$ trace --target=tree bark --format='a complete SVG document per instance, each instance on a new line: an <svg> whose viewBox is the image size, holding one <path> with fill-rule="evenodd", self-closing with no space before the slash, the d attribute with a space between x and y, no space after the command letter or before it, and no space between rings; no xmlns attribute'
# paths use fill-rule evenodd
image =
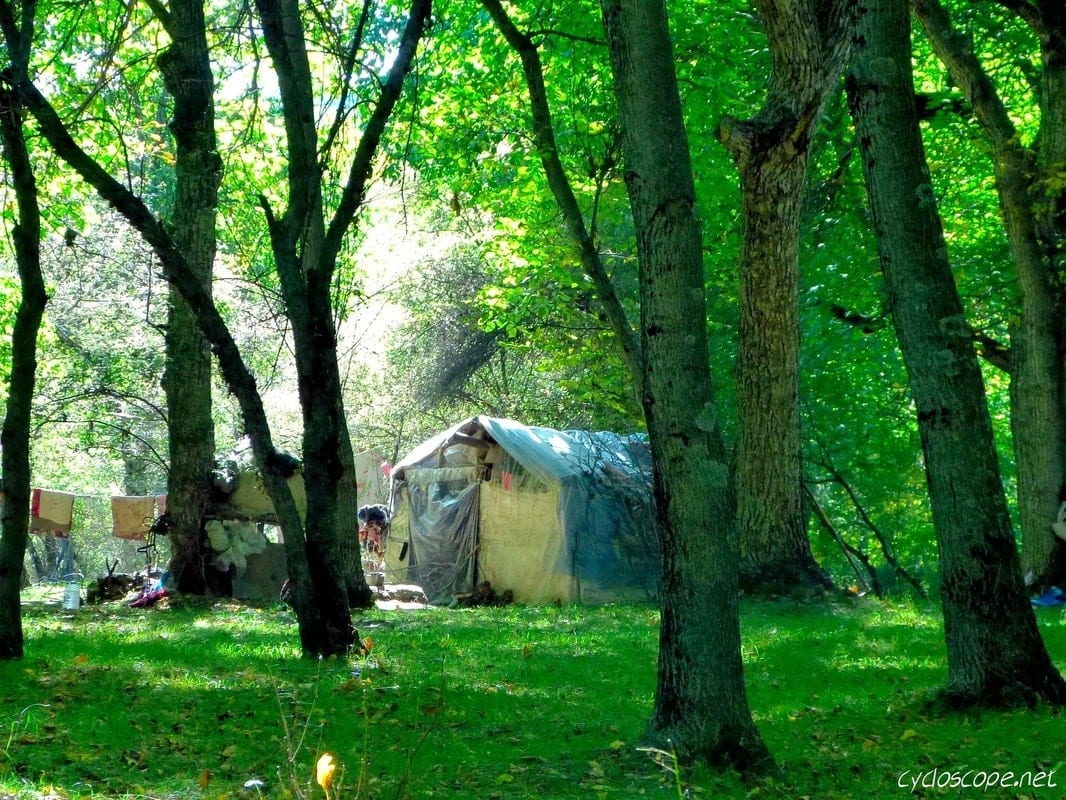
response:
<svg viewBox="0 0 1066 800"><path fill-rule="evenodd" d="M742 122L726 117L718 133L736 161L741 179L743 236L740 264L740 308L737 377L738 432L736 477L742 588L754 592L774 592L830 586L829 579L813 558L808 537L808 515L803 493L799 396L799 224L811 142L825 101L837 84L851 47L855 0L805 1L785 4L765 0L756 4L767 29L772 65L766 101L758 116Z"/></svg>
<svg viewBox="0 0 1066 800"><path fill-rule="evenodd" d="M215 451L211 393L212 365L210 350L185 299L171 286L166 334L166 369L163 381L168 411L169 459L167 520L171 551L169 569L179 592L201 594L207 589L204 570L207 548L202 518L208 502ZM163 21L172 42L158 59L158 66L175 106L170 128L176 144L176 186L172 224L175 244L185 255L185 262L210 298L216 242L215 222L222 165L216 146L214 124L214 83L206 36L202 0L173 0Z"/></svg>
<svg viewBox="0 0 1066 800"><path fill-rule="evenodd" d="M658 747L675 751L683 762L701 761L754 772L772 769L772 760L754 724L747 700L740 649L735 518L729 469L719 427L709 370L701 234L695 208L695 190L675 73L665 4L648 0L603 0L602 5L623 132L624 171L637 234L640 277L643 406L653 455L654 485L663 557L660 641L656 698L646 737Z"/></svg>
<svg viewBox="0 0 1066 800"><path fill-rule="evenodd" d="M971 40L953 27L948 14L938 0L917 0L913 9L936 54L947 67L972 106L989 142L1002 214L1017 273L1019 312L1011 327L1011 426L1018 479L1018 501L1023 537L1023 567L1035 590L1066 580L1066 545L1050 530L1066 491L1066 285L1062 280L1066 195L1061 187L1061 169L1066 160L1066 24L1061 3L1051 0L1023 4L1003 3L1033 27L1042 46L1042 83L1037 99L1042 116L1036 147L1025 147L993 83L975 55Z"/></svg>
<svg viewBox="0 0 1066 800"><path fill-rule="evenodd" d="M362 203L374 156L388 120L400 96L406 74L428 21L431 7L429 0L413 0L394 63L384 83L378 102L363 131L338 207L327 225L325 214L315 107L305 39L296 0L256 0L267 46L277 73L284 114L289 161L287 209L276 218L264 199L273 253L293 334L303 423L303 460L309 512L307 516L307 554L312 584L305 587L293 581L293 599L298 605L308 593L334 615L337 631L350 616L349 599L365 607L372 599L359 559L349 557L358 521L337 516L341 500L349 507L354 479L354 458L346 426L333 318L331 287L341 243Z"/></svg>
<svg viewBox="0 0 1066 800"><path fill-rule="evenodd" d="M889 302L916 407L939 551L948 664L947 698L954 704L998 705L1032 701L1035 696L1058 703L1066 703L1066 685L1044 647L1023 583L1002 484L980 370L951 269L924 153L914 99L907 0L867 0L853 69L848 81L849 101L856 125Z"/></svg>
<svg viewBox="0 0 1066 800"><path fill-rule="evenodd" d="M22 127L23 110L17 94L5 80L0 89L0 136L14 191L18 215L12 234L22 294L16 314L12 336L12 359L6 409L0 436L0 466L3 476L2 527L0 531L0 659L21 658L24 654L20 596L29 526L31 487L30 450L31 413L36 373L36 342L47 299L40 263L40 241L41 229L38 192ZM32 37L32 14L18 26L8 4L4 3L0 9L0 23L15 70L24 72L26 51L22 46Z"/></svg>

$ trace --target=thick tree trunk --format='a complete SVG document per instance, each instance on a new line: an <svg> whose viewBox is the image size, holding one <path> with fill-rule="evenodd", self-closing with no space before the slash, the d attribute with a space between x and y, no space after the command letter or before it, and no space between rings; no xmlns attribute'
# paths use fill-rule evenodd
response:
<svg viewBox="0 0 1066 800"><path fill-rule="evenodd" d="M907 0L868 0L853 70L848 82L849 99L856 124L889 301L915 401L939 550L948 665L947 695L954 703L992 705L1043 698L1059 703L1066 702L1066 684L1052 663L1042 641L1025 591L1003 490L982 379L965 316L953 278L918 127L912 78Z"/></svg>
<svg viewBox="0 0 1066 800"><path fill-rule="evenodd" d="M180 592L202 594L206 589L204 565L207 550L202 517L207 504L215 451L211 393L212 363L210 350L186 301L178 290L171 286L166 337L166 368L163 385L167 400L169 426L168 527L171 550L170 571ZM202 0L173 0L165 23L172 42L157 61L167 88L174 100L174 113L170 128L176 143L176 186L173 216L174 241L185 255L186 264L210 298L216 242L215 222L222 163L216 148L213 108L213 77L207 44Z"/></svg>
<svg viewBox="0 0 1066 800"><path fill-rule="evenodd" d="M0 531L0 659L22 658L24 651L20 595L30 515L31 480L30 463L30 428L36 369L36 342L47 299L40 264L40 220L37 189L22 131L22 109L15 92L5 86L0 91L0 134L18 209L18 219L12 231L22 294L16 315L12 337L12 358L6 408L0 439L0 465L3 477L2 527ZM14 49L10 16L4 14L4 31L10 48Z"/></svg>
<svg viewBox="0 0 1066 800"><path fill-rule="evenodd" d="M752 720L746 694L741 657L736 573L737 555L730 473L721 437L709 371L701 239L691 167L674 68L665 5L647 0L603 0L602 5L624 135L625 172L637 235L639 257L643 367L643 404L653 456L655 493L663 556L659 668L654 710L647 735L652 744L676 752L684 762L701 761L752 772L772 768L772 760Z"/></svg>
<svg viewBox="0 0 1066 800"><path fill-rule="evenodd" d="M779 141L774 147L749 155L741 172L742 212L744 227L740 276L739 350L736 369L738 417L737 498L740 539L740 583L747 593L773 593L830 584L813 557L808 539L808 511L803 493L799 393L799 225L807 168L807 151L796 153Z"/></svg>
<svg viewBox="0 0 1066 800"><path fill-rule="evenodd" d="M1041 113L1040 134L1035 148L1026 148L994 86L975 55L971 39L955 29L939 0L917 0L913 9L937 55L949 69L972 106L989 141L1003 218L1017 271L1019 313L1011 328L1011 425L1018 478L1018 501L1023 537L1023 567L1035 589L1066 581L1066 545L1051 532L1066 486L1066 287L1061 280L1066 201L1059 174L1066 157L1066 27L1062 4L1056 0L1007 7L1019 12L1026 9L1025 20L1035 29L1041 44L1044 70L1038 100Z"/></svg>
<svg viewBox="0 0 1066 800"><path fill-rule="evenodd" d="M1042 69L1039 96L1041 122L1036 147L1038 173L1028 174L1039 241L1039 252L1044 256L1043 280L1034 284L1032 277L1021 286L1022 312L1016 330L1012 334L1012 357L1019 342L1040 348L1038 353L1054 360L1049 371L1039 378L1035 373L1044 365L1039 357L1033 367L1023 355L1020 360L1031 380L1029 392L1012 376L1011 389L1012 405L1031 402L1036 390L1038 406L1025 416L1041 424L1025 427L1012 413L1012 425L1018 459L1019 510L1023 531L1022 568L1037 590L1066 583L1066 541L1050 532L1048 522L1057 518L1059 505L1066 500L1066 285L1061 278L1066 264L1066 192L1060 178L1066 158L1066 7L1057 0L1038 0ZM1028 481L1023 479L1022 459L1028 462L1024 468Z"/></svg>
<svg viewBox="0 0 1066 800"><path fill-rule="evenodd" d="M744 232L740 264L740 315L737 372L738 418L737 499L741 549L741 584L749 592L774 592L830 586L828 578L814 560L808 538L808 514L803 491L799 399L799 223L811 141L828 94L835 88L850 49L854 19L854 0L820 3L808 1L785 4L766 1L755 3L767 28L772 64L766 102L758 115L744 123L727 117L720 126L720 136L735 158L741 181Z"/></svg>

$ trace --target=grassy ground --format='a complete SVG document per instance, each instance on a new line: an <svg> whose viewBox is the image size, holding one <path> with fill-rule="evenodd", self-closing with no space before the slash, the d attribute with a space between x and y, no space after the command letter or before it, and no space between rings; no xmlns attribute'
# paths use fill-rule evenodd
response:
<svg viewBox="0 0 1066 800"><path fill-rule="evenodd" d="M347 662L311 662L298 658L294 620L284 608L186 601L167 608L136 610L118 604L64 612L57 602L26 604L27 658L0 665L0 797L323 798L312 776L318 757L329 752L338 765L329 798L677 798L681 793L694 798L1066 797L1066 728L1059 713L1045 708L1013 713L976 713L939 718L923 711L926 698L945 680L944 647L936 608L869 603L823 606L748 601L742 608L750 698L758 725L784 772L779 780L753 785L703 769L676 780L667 758L638 749L654 690L657 614L651 607L523 608L373 612L358 620L361 634L374 642L369 655ZM1066 617L1060 608L1037 611L1048 646L1058 663L1066 662ZM1007 790L950 787L968 771L967 783L985 783L991 774L1008 772L1033 784ZM913 787L912 779L948 788Z"/></svg>

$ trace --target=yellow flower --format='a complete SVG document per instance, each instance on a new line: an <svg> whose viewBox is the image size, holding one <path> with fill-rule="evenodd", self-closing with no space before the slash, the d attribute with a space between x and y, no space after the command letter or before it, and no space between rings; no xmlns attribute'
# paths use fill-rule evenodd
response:
<svg viewBox="0 0 1066 800"><path fill-rule="evenodd" d="M325 753L318 759L316 767L316 781L328 795L330 786L332 782L336 766L333 756L329 753Z"/></svg>

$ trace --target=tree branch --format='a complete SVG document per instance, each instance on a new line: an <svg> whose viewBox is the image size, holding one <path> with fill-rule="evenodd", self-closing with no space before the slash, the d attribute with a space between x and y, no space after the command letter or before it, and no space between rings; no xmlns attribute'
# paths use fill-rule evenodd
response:
<svg viewBox="0 0 1066 800"><path fill-rule="evenodd" d="M1004 372L1010 375L1012 367L1011 349L997 340L982 333L975 332L973 336L977 355Z"/></svg>
<svg viewBox="0 0 1066 800"><path fill-rule="evenodd" d="M351 91L351 79L354 69L357 54L362 42L365 29L369 16L372 0L364 0L359 19L349 47L345 56L341 80L341 94L337 101L337 110L333 122L321 148L322 159L328 156L348 114L346 108L349 95Z"/></svg>
<svg viewBox="0 0 1066 800"><path fill-rule="evenodd" d="M928 597L926 591L919 581L911 575L899 562L893 553L886 536L873 521L858 496L855 490L843 475L830 463L821 463L822 467L828 470L833 481L843 488L865 527L872 532L879 543L885 560L909 583L910 583L922 598Z"/></svg>
<svg viewBox="0 0 1066 800"><path fill-rule="evenodd" d="M184 257L161 222L151 213L144 202L111 176L73 140L56 111L29 79L17 83L17 90L52 149L129 222L153 249L159 259L166 277L180 292L194 313L202 331L218 358L220 368L228 386L238 401L246 427L252 439L257 459L269 483L273 479L271 472L278 460L264 409L256 391L255 379L242 360L236 344L206 289L187 266ZM271 497L293 506L288 517L298 518L291 495L284 480L279 480L287 496ZM302 537L302 529L298 527L291 531L298 539Z"/></svg>
<svg viewBox="0 0 1066 800"><path fill-rule="evenodd" d="M400 40L396 55L382 88L381 94L360 139L339 204L328 226L323 245L323 261L330 264L334 263L340 251L344 236L363 202L367 185L372 171L373 161L388 121L400 97L404 81L414 62L418 45L431 20L432 0L412 0L408 15L408 20Z"/></svg>
<svg viewBox="0 0 1066 800"><path fill-rule="evenodd" d="M548 28L529 30L526 35L531 39L553 37L600 47L606 47L606 40L598 38L574 34L556 29Z"/></svg>
<svg viewBox="0 0 1066 800"><path fill-rule="evenodd" d="M577 246L580 262L584 271L592 280L610 326L619 343L623 358L632 377L635 396L639 398L642 393L642 370L639 340L627 316L589 230L560 158L538 50L530 38L516 27L499 0L482 0L482 4L490 14L504 38L521 60L531 107L534 139L550 189L562 213L571 236Z"/></svg>
<svg viewBox="0 0 1066 800"><path fill-rule="evenodd" d="M856 575L859 581L869 586L878 598L883 597L883 591L876 571L868 555L844 540L834 524L807 484L803 483L803 489L819 522L822 526L838 544ZM855 562L858 561L866 572L865 577Z"/></svg>

